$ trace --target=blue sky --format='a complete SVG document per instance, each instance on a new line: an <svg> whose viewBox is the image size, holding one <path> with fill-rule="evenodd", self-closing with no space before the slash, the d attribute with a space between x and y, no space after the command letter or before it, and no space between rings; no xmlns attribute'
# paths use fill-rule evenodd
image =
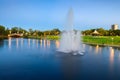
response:
<svg viewBox="0 0 120 80"><path fill-rule="evenodd" d="M96 28L102 27L106 29L110 29L110 26L113 24L119 24L120 26L120 0L0 0L0 25L3 25L9 28L14 27L14 26L21 27L27 29L31 28L35 29L44 30L50 30L54 28L58 28L62 30L69 10L72 6L74 13L74 28L76 29L83 30L87 29Z"/></svg>

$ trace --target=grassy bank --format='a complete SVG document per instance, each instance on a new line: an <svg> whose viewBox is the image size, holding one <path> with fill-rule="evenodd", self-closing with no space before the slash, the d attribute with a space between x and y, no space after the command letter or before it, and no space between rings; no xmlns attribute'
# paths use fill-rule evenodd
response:
<svg viewBox="0 0 120 80"><path fill-rule="evenodd" d="M120 36L82 36L82 41L83 43L94 44L105 45L116 46L120 46ZM43 37L45 36L24 36L24 38L38 39L45 39L52 40L56 40L60 39L60 36L54 35L51 35L47 36ZM1 39L8 38L7 36L0 36Z"/></svg>
<svg viewBox="0 0 120 80"><path fill-rule="evenodd" d="M118 36L83 36L82 40L84 41L82 42L95 44L108 45L115 45L120 46L120 37Z"/></svg>
<svg viewBox="0 0 120 80"><path fill-rule="evenodd" d="M24 38L36 39L41 39L43 37L39 36L24 36Z"/></svg>
<svg viewBox="0 0 120 80"><path fill-rule="evenodd" d="M61 37L56 35L54 36L47 36L47 39L52 40L59 40L60 38Z"/></svg>
<svg viewBox="0 0 120 80"><path fill-rule="evenodd" d="M51 35L52 36L48 35L50 36L25 36L24 38L37 39L45 39L52 40L56 40L60 39L60 36L54 35L55 36Z"/></svg>
<svg viewBox="0 0 120 80"><path fill-rule="evenodd" d="M115 45L120 46L120 36L82 36L82 42L85 43L94 44L107 45ZM48 36L44 37L40 36L28 36L28 38L41 39L47 39L52 40L56 40L60 39L60 36Z"/></svg>

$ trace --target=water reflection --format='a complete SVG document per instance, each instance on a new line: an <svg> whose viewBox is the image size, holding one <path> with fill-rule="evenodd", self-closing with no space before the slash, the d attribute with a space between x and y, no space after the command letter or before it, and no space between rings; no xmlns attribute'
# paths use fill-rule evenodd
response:
<svg viewBox="0 0 120 80"><path fill-rule="evenodd" d="M30 45L31 41L30 43L31 39L28 39L28 46L30 49Z"/></svg>
<svg viewBox="0 0 120 80"><path fill-rule="evenodd" d="M64 77L65 79L61 79L61 80L83 80L83 79L75 79L76 78L84 77L86 78L87 75L89 77L95 75L95 76L106 77L106 75L117 75L118 78L119 76L117 72L120 72L119 66L120 67L120 50L117 49L112 47L101 47L101 45L94 45L94 46L84 44L83 47L84 47L86 52L85 53L86 55L83 56L76 55L76 56L70 54L64 54L64 53L56 54L56 48L59 48L60 43L59 42L58 40L54 41L52 40L51 42L50 40L23 39L23 38L8 38L8 40L3 40L3 41L0 41L0 53L6 53L6 54L0 54L0 61L2 61L1 65L3 66L3 68L0 68L2 70L4 68L4 64L8 64L8 66L10 65L11 66L11 63L12 63L12 66L14 67L12 68L13 70L10 71L13 71L13 72L9 72L11 68L8 69L8 67L5 65L6 66L6 73L8 74L8 76L11 75L12 73L15 73L16 74L16 72L14 72L14 69L13 68L16 68L18 70L18 72L16 76L19 76L19 72L26 71L27 73L32 70L33 73L37 73L34 75L36 77L36 75L38 76L39 74L38 73L42 74L42 71L46 71L46 73L49 72L57 75L62 74L59 76L64 75ZM99 54L96 55L96 53L100 53L101 50L103 54ZM10 52L15 54L6 55L6 54L10 53ZM34 65L34 66L30 67L30 65ZM29 66L31 70L28 70ZM87 79L84 79L84 80L89 80L88 78ZM6 49L6 46L7 46L8 50ZM31 77L31 74L28 76ZM11 51L9 51L9 47ZM94 79L90 79L90 80L94 80ZM109 80L109 79L105 79L105 80ZM11 48L14 50L11 50ZM48 75L44 77L47 77ZM17 46L18 48L16 49ZM21 66L20 68L19 65ZM5 45L3 46L3 44ZM18 55L18 53L20 54ZM34 52L35 54L33 54ZM13 65L13 63L15 64ZM20 69L22 67L22 69ZM51 69L50 71L49 69ZM10 73L10 74L8 74L8 73ZM101 74L102 76L100 76ZM35 48L38 47L38 48ZM20 64L17 64L20 63ZM100 79L103 80L103 79ZM22 66L21 65L22 64Z"/></svg>
<svg viewBox="0 0 120 80"><path fill-rule="evenodd" d="M86 45L84 44L82 44L83 49L85 50Z"/></svg>
<svg viewBox="0 0 120 80"><path fill-rule="evenodd" d="M42 39L40 41L40 47L41 47L45 48L43 49L50 48L51 42L50 40Z"/></svg>
<svg viewBox="0 0 120 80"><path fill-rule="evenodd" d="M89 50L91 53L92 49L92 46L89 46Z"/></svg>
<svg viewBox="0 0 120 80"><path fill-rule="evenodd" d="M77 57L68 55L64 55L64 57L62 57L62 59L61 64L63 65L61 65L63 73L63 75L65 79L63 80L78 80L78 79L80 75L79 76L81 67L81 62L77 60L79 60L79 58Z"/></svg>
<svg viewBox="0 0 120 80"><path fill-rule="evenodd" d="M44 40L44 48L46 48L46 40Z"/></svg>
<svg viewBox="0 0 120 80"><path fill-rule="evenodd" d="M119 60L120 58L120 51L119 53Z"/></svg>
<svg viewBox="0 0 120 80"><path fill-rule="evenodd" d="M50 48L50 40L47 40L47 47Z"/></svg>
<svg viewBox="0 0 120 80"><path fill-rule="evenodd" d="M12 37L8 38L8 48L13 48L10 46L15 45L14 48L22 48L24 45L24 48L26 44L27 46L25 47L30 48L39 48L40 47L46 49L46 48L50 48L51 42L50 40L42 39L44 40L40 39L42 40L34 39L26 39L26 40L22 38L10 38ZM54 44L55 44L55 43L54 42Z"/></svg>
<svg viewBox="0 0 120 80"><path fill-rule="evenodd" d="M114 50L111 46L110 49L110 67L111 71L113 71L114 59Z"/></svg>
<svg viewBox="0 0 120 80"><path fill-rule="evenodd" d="M24 40L23 38L19 39L21 40L21 48L23 46Z"/></svg>
<svg viewBox="0 0 120 80"><path fill-rule="evenodd" d="M110 63L113 64L114 60L114 50L111 46L110 48Z"/></svg>
<svg viewBox="0 0 120 80"><path fill-rule="evenodd" d="M42 40L41 38L40 42L41 48L42 46Z"/></svg>
<svg viewBox="0 0 120 80"><path fill-rule="evenodd" d="M35 43L35 39L33 39L32 42L33 46Z"/></svg>
<svg viewBox="0 0 120 80"><path fill-rule="evenodd" d="M36 46L38 49L38 40L36 40Z"/></svg>
<svg viewBox="0 0 120 80"><path fill-rule="evenodd" d="M4 43L3 39L0 39L0 48L4 46Z"/></svg>
<svg viewBox="0 0 120 80"><path fill-rule="evenodd" d="M8 40L8 46L10 50L11 48L11 37L9 37Z"/></svg>
<svg viewBox="0 0 120 80"><path fill-rule="evenodd" d="M102 50L103 46L99 45L90 45L89 47L89 51L92 52L96 53L94 54L102 53Z"/></svg>
<svg viewBox="0 0 120 80"><path fill-rule="evenodd" d="M17 49L19 45L19 41L17 37L16 39L16 47Z"/></svg>
<svg viewBox="0 0 120 80"><path fill-rule="evenodd" d="M98 53L99 49L99 45L96 45L95 49L95 53Z"/></svg>
<svg viewBox="0 0 120 80"><path fill-rule="evenodd" d="M59 48L60 44L60 41L56 40L55 43L56 44L56 48Z"/></svg>

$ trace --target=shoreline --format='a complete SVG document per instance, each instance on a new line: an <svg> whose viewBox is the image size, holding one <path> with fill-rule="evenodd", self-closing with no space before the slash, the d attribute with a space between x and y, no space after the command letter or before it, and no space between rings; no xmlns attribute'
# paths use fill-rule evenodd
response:
<svg viewBox="0 0 120 80"><path fill-rule="evenodd" d="M82 41L83 44L94 45L107 46L112 47L116 47L120 48L120 45L112 44L107 44L103 43L105 44L101 43L102 44L98 43L86 42ZM57 37L43 37L45 38L41 37L36 37L30 36L28 37L18 37L21 38L34 39L42 39L55 40L59 40L59 38ZM8 39L10 37L6 36L0 36L0 39Z"/></svg>
<svg viewBox="0 0 120 80"><path fill-rule="evenodd" d="M115 47L120 48L120 45L110 44L102 44L92 43L86 42L82 42L83 44L94 45L104 46L107 47L107 46L110 47Z"/></svg>

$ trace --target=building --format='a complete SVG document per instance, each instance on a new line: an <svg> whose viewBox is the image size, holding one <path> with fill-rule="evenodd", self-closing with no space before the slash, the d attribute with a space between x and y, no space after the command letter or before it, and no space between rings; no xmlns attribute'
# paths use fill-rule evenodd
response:
<svg viewBox="0 0 120 80"><path fill-rule="evenodd" d="M111 27L112 30L116 30L120 27L116 24L113 24Z"/></svg>
<svg viewBox="0 0 120 80"><path fill-rule="evenodd" d="M91 34L94 36L99 36L99 34L97 30L93 30L95 31Z"/></svg>

